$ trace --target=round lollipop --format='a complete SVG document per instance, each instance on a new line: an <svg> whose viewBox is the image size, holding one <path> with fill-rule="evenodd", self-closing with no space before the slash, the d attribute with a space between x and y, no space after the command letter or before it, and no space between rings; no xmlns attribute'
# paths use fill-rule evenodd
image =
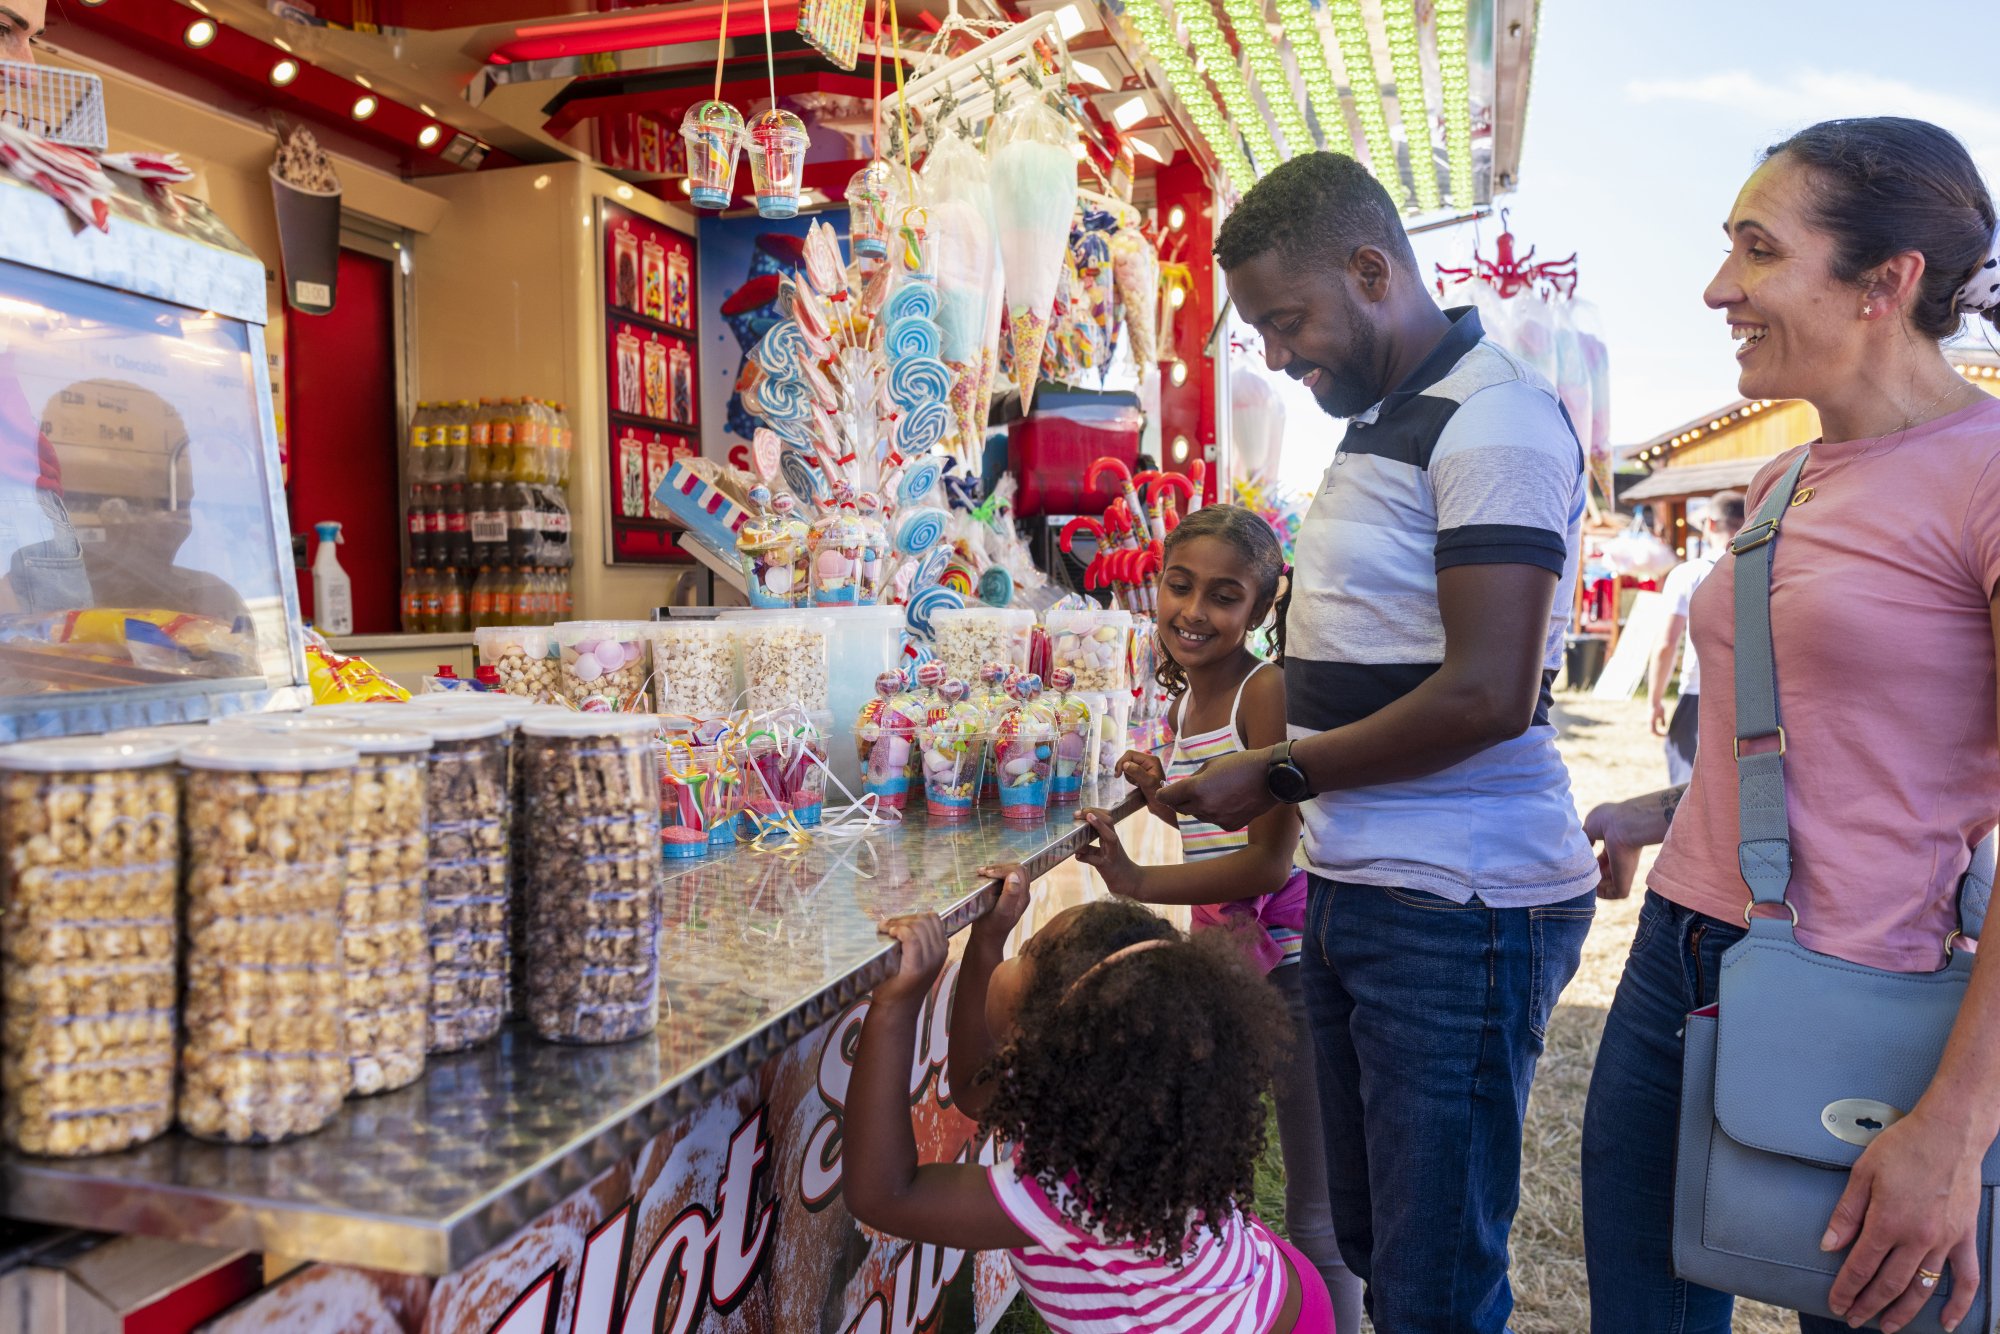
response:
<svg viewBox="0 0 2000 1334"><path fill-rule="evenodd" d="M888 384L891 399L898 407L909 408L924 402L945 403L948 399L952 381L950 372L943 362L935 357L914 357L893 365L890 370Z"/></svg>
<svg viewBox="0 0 2000 1334"><path fill-rule="evenodd" d="M743 143L744 123L740 111L725 103L708 99L691 107L684 117L680 131L687 145L688 169L692 203L699 208L717 210L726 208L731 201L738 152Z"/></svg>
<svg viewBox="0 0 2000 1334"><path fill-rule="evenodd" d="M905 283L889 298L883 317L891 325L911 316L934 321L938 308L938 297L935 287L927 282L911 281Z"/></svg>
<svg viewBox="0 0 2000 1334"><path fill-rule="evenodd" d="M1005 608L1011 603L1014 590L1014 581L1006 569L998 565L990 567L979 576L977 587L977 596L982 603L997 608Z"/></svg>
<svg viewBox="0 0 2000 1334"><path fill-rule="evenodd" d="M925 458L912 461L905 469L896 493L897 503L905 508L913 508L921 504L936 485L942 470L942 463L938 459Z"/></svg>
<svg viewBox="0 0 2000 1334"><path fill-rule="evenodd" d="M951 559L952 549L949 544L939 543L919 559L912 573L911 584L912 589L934 585L940 582Z"/></svg>
<svg viewBox="0 0 2000 1334"><path fill-rule="evenodd" d="M765 427L757 427L754 433L751 455L757 475L767 483L774 481L779 476L780 460L783 451L783 443L776 433Z"/></svg>
<svg viewBox="0 0 2000 1334"><path fill-rule="evenodd" d="M885 349L890 360L896 362L919 357L936 357L939 350L939 335L936 325L926 318L917 316L907 316L893 322L888 329L885 342Z"/></svg>
<svg viewBox="0 0 2000 1334"><path fill-rule="evenodd" d="M894 542L896 552L908 557L920 557L937 546L944 538L948 517L944 511L935 507L919 507L905 512L896 523Z"/></svg>
<svg viewBox="0 0 2000 1334"><path fill-rule="evenodd" d="M909 408L898 422L895 436L897 448L906 456L916 456L936 446L950 430L952 417L949 407L941 402L930 401L919 403Z"/></svg>
<svg viewBox="0 0 2000 1334"><path fill-rule="evenodd" d="M818 469L804 453L793 450L785 450L778 459L778 467L788 488L803 500L816 503L824 493L824 481Z"/></svg>
<svg viewBox="0 0 2000 1334"><path fill-rule="evenodd" d="M938 611L948 609L962 609L965 604L963 596L955 591L933 585L911 592L906 609L906 626L914 634L928 640L934 631L932 619Z"/></svg>

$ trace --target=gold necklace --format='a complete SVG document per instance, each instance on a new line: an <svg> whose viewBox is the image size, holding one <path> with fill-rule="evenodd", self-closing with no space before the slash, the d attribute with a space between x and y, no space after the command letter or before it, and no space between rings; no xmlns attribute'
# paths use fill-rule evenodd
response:
<svg viewBox="0 0 2000 1334"><path fill-rule="evenodd" d="M1812 498L1818 485L1862 460L1879 452L1890 452L1900 445L1910 429L1916 424L1919 417L1925 417L1956 389L1970 386L1963 380L1957 380L1917 413L1906 415L1904 423L1894 436L1881 443L1867 448L1853 456L1837 463L1817 477L1814 485L1802 485L1790 503L1793 508L1806 503Z"/></svg>

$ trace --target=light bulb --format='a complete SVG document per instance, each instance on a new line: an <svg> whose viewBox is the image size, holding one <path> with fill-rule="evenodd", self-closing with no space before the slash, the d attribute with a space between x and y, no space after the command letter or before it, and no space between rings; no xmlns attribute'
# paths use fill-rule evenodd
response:
<svg viewBox="0 0 2000 1334"><path fill-rule="evenodd" d="M1170 373L1170 379L1173 386L1178 388L1186 383L1188 376L1188 368L1184 361L1176 360L1172 365Z"/></svg>
<svg viewBox="0 0 2000 1334"><path fill-rule="evenodd" d="M184 33L184 41L187 46L194 49L204 48L212 42L217 32L217 26L213 21L204 18L195 20L188 25Z"/></svg>
<svg viewBox="0 0 2000 1334"><path fill-rule="evenodd" d="M269 75L269 80L272 85L278 87L286 87L295 80L299 72L299 64L290 58L278 61L272 68Z"/></svg>
<svg viewBox="0 0 2000 1334"><path fill-rule="evenodd" d="M1186 223L1186 213L1184 208L1177 204L1170 209L1168 217L1169 230L1176 231L1180 230Z"/></svg>
<svg viewBox="0 0 2000 1334"><path fill-rule="evenodd" d="M363 95L354 102L351 113L353 118L359 121L366 120L374 114L378 105L377 99L371 95Z"/></svg>
<svg viewBox="0 0 2000 1334"><path fill-rule="evenodd" d="M436 144L441 136L441 128L435 125L427 125L418 133L418 143L425 148L429 148Z"/></svg>

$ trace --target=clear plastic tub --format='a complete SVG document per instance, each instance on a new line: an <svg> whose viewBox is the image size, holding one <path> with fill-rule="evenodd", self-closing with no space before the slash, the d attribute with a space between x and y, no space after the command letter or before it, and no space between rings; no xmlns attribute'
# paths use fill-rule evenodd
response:
<svg viewBox="0 0 2000 1334"><path fill-rule="evenodd" d="M495 1037L506 1015L511 954L509 853L513 816L507 723L481 710L412 707L404 715L404 725L428 734L433 744L426 788L428 848L426 891L426 925L431 964L428 1049L435 1054L463 1050Z"/></svg>
<svg viewBox="0 0 2000 1334"><path fill-rule="evenodd" d="M577 710L588 712L647 712L646 683L650 671L645 622L568 622L555 626L559 655L559 690Z"/></svg>
<svg viewBox="0 0 2000 1334"><path fill-rule="evenodd" d="M976 805L991 738L959 719L946 719L934 725L928 724L918 730L927 814L933 823L945 823L969 819Z"/></svg>
<svg viewBox="0 0 2000 1334"><path fill-rule="evenodd" d="M145 1142L164 1132L173 1122L179 932L175 910L179 857L179 800L175 741L77 738L0 747L0 958L4 958L4 1025L0 1031L0 1134L17 1151L63 1157L112 1151Z"/></svg>
<svg viewBox="0 0 2000 1334"><path fill-rule="evenodd" d="M346 881L342 904L342 962L345 978L345 1043L352 1095L368 1095L403 1088L418 1078L425 1068L429 1026L430 948L425 915L425 889L428 869L427 772L433 740L420 729L371 728L337 722L323 735L358 752L346 853Z"/></svg>
<svg viewBox="0 0 2000 1334"><path fill-rule="evenodd" d="M951 678L971 683L977 681L980 669L992 664L1003 664L1023 672L1028 671L1030 643L1036 620L1034 611L983 607L941 610L933 614L935 654Z"/></svg>
<svg viewBox="0 0 2000 1334"><path fill-rule="evenodd" d="M1125 610L1050 610L1044 618L1050 640L1052 669L1067 669L1074 674L1075 689L1086 692L1129 692L1133 685L1129 663L1129 645L1133 622L1132 614Z"/></svg>
<svg viewBox="0 0 2000 1334"><path fill-rule="evenodd" d="M757 713L796 707L812 714L829 711L829 645L835 619L832 615L798 611L746 611L725 613L721 620L733 630L741 648L745 706Z"/></svg>
<svg viewBox="0 0 2000 1334"><path fill-rule="evenodd" d="M1053 731L1044 725L1037 724L1015 728L1003 727L994 744L995 768L998 775L1000 805L1003 818L1011 822L1041 822L1045 817L1050 803L1053 748Z"/></svg>
<svg viewBox="0 0 2000 1334"><path fill-rule="evenodd" d="M322 739L225 730L215 740L183 747L187 839L186 968L178 1106L179 1124L192 1135L235 1143L268 1143L316 1131L333 1117L347 1091L348 1070L344 1047L345 980L341 967L341 902L346 879L344 854L357 755L353 748Z"/></svg>
<svg viewBox="0 0 2000 1334"><path fill-rule="evenodd" d="M615 1043L651 1032L657 1021L659 985L660 873L660 808L656 729L651 718L580 715L569 719L537 719L525 725L530 870L527 900L526 1013L536 1032L547 1040L570 1043Z"/></svg>
<svg viewBox="0 0 2000 1334"><path fill-rule="evenodd" d="M559 652L556 635L551 629L538 627L484 627L473 631L479 666L496 668L503 692L542 703L553 701L561 694Z"/></svg>
<svg viewBox="0 0 2000 1334"><path fill-rule="evenodd" d="M662 857L669 861L689 861L707 856L711 848L709 803L715 782L716 754L713 747L697 747L681 740L671 740L656 744L660 789L660 836Z"/></svg>
<svg viewBox="0 0 2000 1334"><path fill-rule="evenodd" d="M728 625L719 621L689 621L653 623L645 632L652 654L652 685L660 713L705 718L725 715L736 705L736 641Z"/></svg>

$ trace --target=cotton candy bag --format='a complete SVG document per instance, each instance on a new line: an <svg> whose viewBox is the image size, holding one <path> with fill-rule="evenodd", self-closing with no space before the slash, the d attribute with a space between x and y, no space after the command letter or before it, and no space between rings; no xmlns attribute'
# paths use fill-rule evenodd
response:
<svg viewBox="0 0 2000 1334"><path fill-rule="evenodd" d="M940 354L953 376L950 403L954 418L955 448L963 458L977 458L981 444L994 366L987 354L990 331L997 326L998 312L994 288L1001 268L987 162L968 140L949 132L927 158L921 177L930 218L939 306L936 320L941 336Z"/></svg>
<svg viewBox="0 0 2000 1334"><path fill-rule="evenodd" d="M1031 406L1058 284L1067 257L1070 222L1075 207L1076 171L1073 127L1039 98L1027 101L995 121L988 131L989 180L1000 251L1004 265L1007 325L1012 342L1015 380L1025 413Z"/></svg>

